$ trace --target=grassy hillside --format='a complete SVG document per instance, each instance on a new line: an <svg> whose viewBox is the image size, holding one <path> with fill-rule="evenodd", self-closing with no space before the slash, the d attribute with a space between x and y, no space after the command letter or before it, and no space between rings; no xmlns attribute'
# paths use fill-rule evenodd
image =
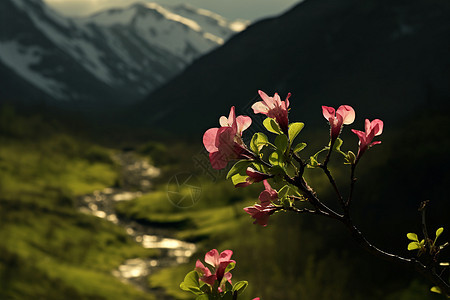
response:
<svg viewBox="0 0 450 300"><path fill-rule="evenodd" d="M186 273L194 267L196 258L203 259L204 253L212 248L233 250L237 265L234 272L235 280L249 280L250 286L243 299L259 296L265 299L440 299L440 297L429 292L430 284L413 272L370 256L357 246L342 226L332 220L281 213L271 216L267 229L254 224L242 208L255 202L263 184L255 184L247 188L235 189L231 183L224 180L225 174L219 175L214 180L195 166L192 157L196 152L177 152L176 159L161 167L168 172L155 191L132 201L120 203L116 207L121 214L144 223L163 228L171 227L177 230L175 237L197 242L200 248L189 264L161 271L149 277L150 286L164 288L177 299L191 299L190 294L180 290L178 286ZM434 112L431 119L429 115L416 116L397 128L387 127L381 138L383 144L368 151L357 172L358 181L353 214L355 221L370 240L384 249L408 257L415 255L406 250L406 233L412 231L420 232L420 221L416 206L426 194L434 199L430 209L430 223L432 227L446 225L447 204L436 196L441 195L442 181L436 180L428 184L427 189L418 191L411 190L411 180L431 176L438 179L447 162L441 146L443 142L427 132L445 132L443 125L448 118ZM196 205L188 208L180 208L173 205L167 200L168 180L177 170L192 172L198 176L201 184L201 195ZM325 203L333 203L333 193L320 170L307 170L307 177ZM338 174L338 183L346 183L349 170L341 165L332 165L334 175ZM357 143L355 136L346 136L343 148L355 150ZM441 165L434 167L422 159L423 153L440 159ZM318 144L318 132L303 136L309 144ZM413 133L411 129L417 122L421 124ZM327 138L327 130L324 124L324 130L320 134ZM417 145L413 152L409 145ZM419 172L404 171L413 169Z"/></svg>
<svg viewBox="0 0 450 300"><path fill-rule="evenodd" d="M11 108L4 107L0 112L0 241L0 299L151 299L150 296L122 283L110 273L127 258L154 255L151 251L142 249L127 236L123 230L106 221L79 213L75 207L75 197L99 189L113 185L119 176L116 166L110 158L111 151L67 135L59 125L50 123L36 116L23 117L16 115Z"/></svg>

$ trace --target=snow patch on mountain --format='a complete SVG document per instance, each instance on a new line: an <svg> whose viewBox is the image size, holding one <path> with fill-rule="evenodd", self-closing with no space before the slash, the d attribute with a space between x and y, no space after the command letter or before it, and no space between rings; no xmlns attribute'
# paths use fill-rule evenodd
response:
<svg viewBox="0 0 450 300"><path fill-rule="evenodd" d="M73 18L63 17L48 7L40 0L1 0L11 7L17 7L15 18L27 22L25 35L35 35L33 44L29 45L10 35L3 41L0 49L1 61L21 76L56 99L75 99L81 96L86 98L86 94L81 91L76 76L82 76L90 82L97 81L101 83L99 89L110 89L109 93L116 94L116 90L135 99L147 94L180 72L195 59L221 45L236 32L234 23L218 15L208 11L185 6L168 7L153 3L137 3L122 9L109 9L84 18ZM40 62L38 52L45 58L39 69L31 67ZM57 74L61 66L65 71L64 76L52 76L48 74ZM102 93L97 90L92 97L87 97L90 101ZM9 58L21 61L13 64ZM63 62L69 65L57 65Z"/></svg>
<svg viewBox="0 0 450 300"><path fill-rule="evenodd" d="M34 85L39 87L46 92L59 98L63 98L65 94L64 91L65 87L61 83L56 81L41 74L36 66L41 62L42 55L45 50L38 47L26 47L21 45L14 41L9 41L7 42L0 42L0 61L21 76Z"/></svg>

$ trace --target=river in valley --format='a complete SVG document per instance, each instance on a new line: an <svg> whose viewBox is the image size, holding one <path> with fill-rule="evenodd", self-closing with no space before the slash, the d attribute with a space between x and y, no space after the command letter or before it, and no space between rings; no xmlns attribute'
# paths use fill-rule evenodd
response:
<svg viewBox="0 0 450 300"><path fill-rule="evenodd" d="M161 255L154 259L142 258L135 258L126 260L116 270L112 270L112 274L122 281L133 285L142 290L155 294L158 299L173 299L161 290L150 289L148 284L147 277L159 269L187 262L196 250L195 244L190 243L168 237L169 231L140 224L134 221L120 218L116 213L114 208L117 201L128 201L139 197L144 193L152 190L152 179L160 175L160 170L151 165L145 159L139 158L131 152L125 152L117 155L113 158L122 166L122 181L119 188L106 188L87 195L82 196L78 200L78 204L80 211L105 219L125 229L127 234L131 236L136 242L141 244L145 248L158 249Z"/></svg>

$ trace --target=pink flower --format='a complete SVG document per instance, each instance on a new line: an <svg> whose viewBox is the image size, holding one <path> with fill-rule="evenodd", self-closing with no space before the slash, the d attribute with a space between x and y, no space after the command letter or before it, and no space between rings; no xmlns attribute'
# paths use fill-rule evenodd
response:
<svg viewBox="0 0 450 300"><path fill-rule="evenodd" d="M331 146L335 143L334 142L338 137L341 131L343 124L348 125L353 123L355 119L355 113L354 109L350 106L346 105L341 105L336 112L333 107L322 106L323 115L329 122L330 126Z"/></svg>
<svg viewBox="0 0 450 300"><path fill-rule="evenodd" d="M269 175L258 171L250 167L248 167L246 171L246 173L248 176L245 182L242 182L235 185L235 187L244 187L249 185L253 183L259 182L269 178L273 177L273 175Z"/></svg>
<svg viewBox="0 0 450 300"><path fill-rule="evenodd" d="M250 207L244 208L244 212L245 211L252 216L251 217L255 219L254 224L258 223L262 226L267 226L268 220L269 218L278 208L272 204L272 201L276 201L278 199L278 195L277 191L273 189L270 185L267 180L263 181L265 188L265 190L260 193L259 198L261 204L256 204Z"/></svg>
<svg viewBox="0 0 450 300"><path fill-rule="evenodd" d="M264 206L257 204L252 205L254 206L249 207L245 207L244 210L253 218L256 220L252 223L254 224L258 224L264 227L267 226L269 217L277 210L277 208L271 204L272 205Z"/></svg>
<svg viewBox="0 0 450 300"><path fill-rule="evenodd" d="M235 159L252 158L253 154L247 149L241 138L243 131L251 125L251 118L247 116L238 116L236 119L235 112L235 106L231 107L229 117L222 116L219 120L219 122L222 127L209 129L204 133L203 140L204 145L209 154L211 164L214 169L221 169L225 168L229 161Z"/></svg>
<svg viewBox="0 0 450 300"><path fill-rule="evenodd" d="M265 187L265 190L264 190L260 193L259 198L260 201L262 206L267 206L271 204L273 200L274 201L276 201L278 199L278 195L277 191L273 189L270 185L267 180L264 180L263 183Z"/></svg>
<svg viewBox="0 0 450 300"><path fill-rule="evenodd" d="M359 140L359 147L357 156L356 161L360 158L366 150L374 145L382 143L379 141L372 142L374 137L382 134L383 128L383 121L376 119L371 122L367 119L365 121L365 132L360 131L352 129L352 131L358 136Z"/></svg>
<svg viewBox="0 0 450 300"><path fill-rule="evenodd" d="M213 275L209 269L202 264L200 260L197 260L195 270L201 275L200 280L212 286L216 280L217 278L215 274Z"/></svg>
<svg viewBox="0 0 450 300"><path fill-rule="evenodd" d="M289 92L285 101L281 101L280 97L276 92L273 97L269 97L267 94L260 90L258 92L263 101L259 101L252 105L252 108L255 114L260 113L264 114L271 118L275 119L278 124L284 133L288 136L288 128L289 124L288 117L289 97L292 95Z"/></svg>
<svg viewBox="0 0 450 300"><path fill-rule="evenodd" d="M224 273L227 267L230 263L235 263L235 261L230 259L233 253L231 250L226 250L220 253L214 248L205 254L205 262L214 268L215 274L212 274L210 270L201 263L200 260L197 260L196 265L196 271L201 274L200 280L212 286L213 286L216 280L219 284L218 288L219 292L223 292L225 285L226 280L232 285L231 279L233 275L229 272Z"/></svg>

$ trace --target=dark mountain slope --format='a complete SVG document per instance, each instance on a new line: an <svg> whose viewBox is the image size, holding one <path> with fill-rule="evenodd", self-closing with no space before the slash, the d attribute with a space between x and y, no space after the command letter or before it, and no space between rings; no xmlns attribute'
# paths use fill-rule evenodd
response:
<svg viewBox="0 0 450 300"><path fill-rule="evenodd" d="M140 115L136 119L165 129L198 132L216 124L218 116L228 113L229 107L234 104L241 113L253 114L248 108L255 99L257 90L261 89L271 94L277 91L284 97L288 91L293 93L291 119L306 121L311 125L321 120L320 104L330 105L349 104L354 106L359 116L378 117L390 122L424 106L436 107L450 99L449 85L450 81L450 2L441 0L388 1L320 0L306 0L281 17L261 21L234 37L222 47L198 60L182 74L149 96L133 113Z"/></svg>
<svg viewBox="0 0 450 300"><path fill-rule="evenodd" d="M1 1L0 6L1 15L3 24L7 24L0 32L0 77L5 79L4 86L0 91L0 101L20 102L29 105L39 105L45 103L64 105L72 105L76 107L82 107L95 99L103 100L108 99L117 99L119 93L97 79L50 39L43 32L37 28L32 19L28 14L10 1ZM69 29L63 28L47 15L41 1L30 1L26 1L28 10L34 12L42 22L52 25L62 32ZM10 58L22 57L16 60L16 68L22 70L23 74L18 74L2 61L6 57ZM65 99L57 102L54 94ZM72 90L78 90L78 95L73 95ZM121 96L129 95L124 91ZM45 87L45 89L39 88L39 84ZM84 102L78 100L84 98ZM75 100L71 104L69 100ZM22 64L20 68L17 64Z"/></svg>

